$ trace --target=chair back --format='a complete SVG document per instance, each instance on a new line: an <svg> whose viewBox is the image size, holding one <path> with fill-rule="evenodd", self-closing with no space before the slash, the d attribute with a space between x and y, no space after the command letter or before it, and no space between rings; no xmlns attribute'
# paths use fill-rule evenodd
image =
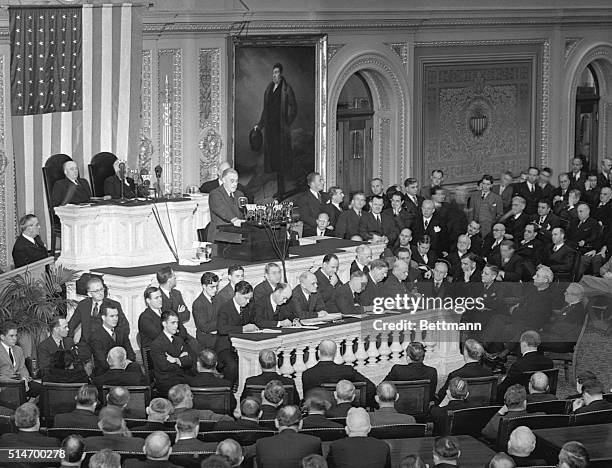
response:
<svg viewBox="0 0 612 468"><path fill-rule="evenodd" d="M352 382L355 387L355 398L352 404L365 408L366 406L366 386L365 382ZM330 393L331 399L330 401L336 401L333 394L336 388L337 383L322 383L320 388L322 388Z"/></svg>
<svg viewBox="0 0 612 468"><path fill-rule="evenodd" d="M530 413L535 413L542 412L548 414L565 414L567 406L567 400L550 400L552 401L547 401L528 403L527 406L527 411Z"/></svg>
<svg viewBox="0 0 612 468"><path fill-rule="evenodd" d="M151 434L156 431L131 431L132 436L135 437L145 439ZM176 430L167 430L167 429L162 432L166 433L169 437L173 442L176 438Z"/></svg>
<svg viewBox="0 0 612 468"><path fill-rule="evenodd" d="M103 436L102 432L98 429L86 428L71 428L47 428L47 436L55 438L61 441L66 437L73 434L78 434L85 438L90 437L99 436Z"/></svg>
<svg viewBox="0 0 612 468"><path fill-rule="evenodd" d="M497 451L506 451L510 435L514 429L520 426L526 426L532 430L541 429L561 427L566 427L570 425L571 415L556 414L556 415L547 414L545 415L532 415L513 417L503 417L500 421L498 429L497 446Z"/></svg>
<svg viewBox="0 0 612 468"><path fill-rule="evenodd" d="M193 397L193 409L203 410L205 409L210 410L218 414L230 414L232 409L231 406L231 389L228 387L212 387L208 388L196 387L192 387L191 389Z"/></svg>
<svg viewBox="0 0 612 468"><path fill-rule="evenodd" d="M141 418L146 419L147 417L146 409L151 400L151 388L148 386L126 386L125 388L129 391L130 397L124 412L125 414L129 414L131 418ZM102 388L103 402L106 402L107 395L113 386L103 386Z"/></svg>
<svg viewBox="0 0 612 468"><path fill-rule="evenodd" d="M70 412L74 410L76 406L75 397L83 384L81 383L65 383L43 382L40 397L41 417L47 422L47 426L51 424L56 414L61 414Z"/></svg>
<svg viewBox="0 0 612 468"><path fill-rule="evenodd" d="M529 382L532 375L538 372L542 372L547 375L549 382L549 393L556 395L557 386L559 371L558 367L553 369L549 369L537 371L527 371L522 373L522 383L528 391Z"/></svg>
<svg viewBox="0 0 612 468"><path fill-rule="evenodd" d="M339 428L315 428L301 429L300 433L314 436L319 438L323 441L332 441L344 438L346 437L346 432L344 426Z"/></svg>
<svg viewBox="0 0 612 468"><path fill-rule="evenodd" d="M498 378L495 374L494 376L479 377L463 378L463 379L468 385L468 389L469 393L467 401L478 406L488 406L495 403L497 395L497 390Z"/></svg>
<svg viewBox="0 0 612 468"><path fill-rule="evenodd" d="M603 396L603 398L605 401L612 402L612 393L604 393Z"/></svg>
<svg viewBox="0 0 612 468"><path fill-rule="evenodd" d="M17 432L17 428L14 426L13 421L11 416L7 415L0 415L0 434L8 433Z"/></svg>
<svg viewBox="0 0 612 468"><path fill-rule="evenodd" d="M72 160L72 158L65 154L56 154L49 157L42 168L45 195L47 203L47 207L51 231L51 245L50 247L53 254L55 252L56 240L59 236L61 232L61 223L58 216L55 213L51 202L51 198L53 187L58 180L65 178L65 175L63 171L63 165L64 163Z"/></svg>
<svg viewBox="0 0 612 468"><path fill-rule="evenodd" d="M93 196L98 197L104 196L104 182L107 177L116 174L113 165L117 158L114 154L107 152L101 152L93 156L88 167L89 175Z"/></svg>
<svg viewBox="0 0 612 468"><path fill-rule="evenodd" d="M430 387L430 380L416 380L414 381L390 381L388 382L394 384L397 390L399 397L395 404L396 410L401 413L417 416L423 416L427 414L429 409Z"/></svg>
<svg viewBox="0 0 612 468"><path fill-rule="evenodd" d="M14 410L21 405L26 402L26 396L25 381L0 381L0 405Z"/></svg>
<svg viewBox="0 0 612 468"><path fill-rule="evenodd" d="M221 431L216 431L212 430L198 433L198 439L199 439L205 442L220 442L228 438L236 440L240 445L245 446L252 445L259 439L272 436L277 433L275 429L247 429L243 430Z"/></svg>
<svg viewBox="0 0 612 468"><path fill-rule="evenodd" d="M577 414L573 415L574 417L572 424L576 426L592 425L597 424L605 424L612 423L612 409L606 410L595 411Z"/></svg>
<svg viewBox="0 0 612 468"><path fill-rule="evenodd" d="M396 439L426 437L431 436L433 431L433 423L427 423L425 424L393 424L376 426L372 426L369 436L379 439Z"/></svg>
<svg viewBox="0 0 612 468"><path fill-rule="evenodd" d="M265 389L265 385L247 385L244 389L242 394L242 398L249 397L253 397L259 399L261 402L261 392ZM284 391L283 405L293 405L295 402L294 387L291 385L283 385Z"/></svg>
<svg viewBox="0 0 612 468"><path fill-rule="evenodd" d="M178 452L172 452L169 458L169 462L174 465L186 468L200 468L202 461L206 458L215 453L214 451L208 451Z"/></svg>
<svg viewBox="0 0 612 468"><path fill-rule="evenodd" d="M448 430L448 435L469 435L480 439L482 430L491 418L502 406L487 406L485 407L478 407L455 410L450 410L447 412Z"/></svg>

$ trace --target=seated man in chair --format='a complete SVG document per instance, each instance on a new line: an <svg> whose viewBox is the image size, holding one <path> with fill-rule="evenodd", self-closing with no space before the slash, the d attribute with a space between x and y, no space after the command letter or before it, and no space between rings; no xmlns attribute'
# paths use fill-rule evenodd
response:
<svg viewBox="0 0 612 468"><path fill-rule="evenodd" d="M124 161L117 159L113 164L113 168L116 173L108 177L104 181L104 195L114 199L119 199L123 198L130 199L136 197L136 187L133 179L125 176L126 167Z"/></svg>
<svg viewBox="0 0 612 468"><path fill-rule="evenodd" d="M63 164L63 170L66 178L56 181L52 188L51 199L51 205L54 207L70 204L86 203L90 200L92 193L90 186L87 180L79 177L79 170L76 162L72 161L68 161Z"/></svg>

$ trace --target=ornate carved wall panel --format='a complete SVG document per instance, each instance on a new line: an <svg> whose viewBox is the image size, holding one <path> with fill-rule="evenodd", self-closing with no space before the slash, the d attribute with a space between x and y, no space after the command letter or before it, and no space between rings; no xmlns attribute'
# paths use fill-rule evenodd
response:
<svg viewBox="0 0 612 468"><path fill-rule="evenodd" d="M200 160L199 169L201 182L217 177L217 167L223 143L222 138L219 132L220 114L220 48L200 48L199 53L199 75L200 79L199 92L199 122L200 132L198 142L200 153Z"/></svg>
<svg viewBox="0 0 612 468"><path fill-rule="evenodd" d="M142 63L141 96L141 107L142 125L140 137L138 169L146 168L151 172L153 167L151 159L153 153L152 130L152 53L151 49L143 49L142 54Z"/></svg>
<svg viewBox="0 0 612 468"><path fill-rule="evenodd" d="M504 169L516 172L530 165L532 138L532 110L533 94L532 83L533 65L531 60L523 61L475 64L471 63L435 64L425 65L423 89L424 102L423 123L424 160L423 167L425 175L435 168L443 168L447 183L459 183L471 181L483 173L497 174Z"/></svg>
<svg viewBox="0 0 612 468"><path fill-rule="evenodd" d="M14 220L9 218L9 213L12 211L8 205L15 200L10 200L7 196L10 187L14 182L10 176L9 165L5 142L5 103L4 99L5 87L5 78L4 73L5 59L5 55L0 55L0 265L5 266L9 264L9 256L8 252L10 247L8 243L9 234L8 229L14 229L15 225Z"/></svg>

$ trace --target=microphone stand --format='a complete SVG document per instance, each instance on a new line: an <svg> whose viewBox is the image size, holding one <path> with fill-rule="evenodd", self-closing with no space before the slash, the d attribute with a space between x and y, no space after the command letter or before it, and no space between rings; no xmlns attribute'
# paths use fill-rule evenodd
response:
<svg viewBox="0 0 612 468"><path fill-rule="evenodd" d="M121 197L121 201L125 201L126 200L124 190L125 190L124 185L125 187L125 168L121 168L120 172L121 178L121 192L120 190Z"/></svg>

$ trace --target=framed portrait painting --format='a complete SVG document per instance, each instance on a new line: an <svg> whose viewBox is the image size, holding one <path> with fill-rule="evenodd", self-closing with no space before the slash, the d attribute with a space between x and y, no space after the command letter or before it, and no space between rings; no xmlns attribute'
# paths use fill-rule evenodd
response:
<svg viewBox="0 0 612 468"><path fill-rule="evenodd" d="M233 84L231 96L232 110L230 120L234 166L239 173L241 182L250 196L257 202L285 199L305 189L305 180L308 173L322 167L322 156L325 150L326 98L326 36L318 35L310 36L232 37L233 71Z"/></svg>

